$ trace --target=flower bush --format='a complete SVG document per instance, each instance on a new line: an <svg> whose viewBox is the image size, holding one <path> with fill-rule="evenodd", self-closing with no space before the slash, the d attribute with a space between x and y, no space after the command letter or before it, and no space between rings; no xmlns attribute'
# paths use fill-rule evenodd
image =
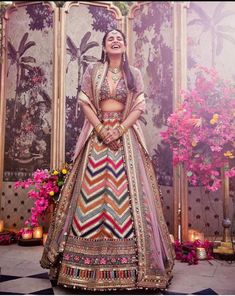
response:
<svg viewBox="0 0 235 296"><path fill-rule="evenodd" d="M206 259L209 260L213 259L213 243L208 241L203 242L199 240L197 240L193 242L185 242L181 243L178 240L174 242L174 247L176 256L176 260L180 260L182 262L186 262L190 265L193 265L198 264L198 260L196 249L199 248L205 248L206 253L207 257Z"/></svg>
<svg viewBox="0 0 235 296"><path fill-rule="evenodd" d="M191 185L203 185L208 191L215 191L221 187L221 168L226 168L225 175L229 177L235 177L235 168L232 164L235 154L235 87L231 81L223 80L214 69L208 69L204 67L198 67L196 76L195 87L191 90L182 92L184 100L177 110L168 118L168 127L166 131L161 133L164 140L169 143L173 151L173 165L183 164L186 170L187 176Z"/></svg>
<svg viewBox="0 0 235 296"><path fill-rule="evenodd" d="M15 189L19 188L19 187L27 189L31 187L33 188L28 192L28 197L34 200L34 205L31 209L31 217L25 221L24 225L26 229L21 229L21 233L23 232L32 231L32 228L38 226L39 224L38 220L41 215L46 211L49 205L57 202L59 198L59 194L64 183L66 176L68 172L68 168L66 164L61 170L54 170L50 171L46 170L37 170L33 173L32 178L23 181L19 181L15 182Z"/></svg>

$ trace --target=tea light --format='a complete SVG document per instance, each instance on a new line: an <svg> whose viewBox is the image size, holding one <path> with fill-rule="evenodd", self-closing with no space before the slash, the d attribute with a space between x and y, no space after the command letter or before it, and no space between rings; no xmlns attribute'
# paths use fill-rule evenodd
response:
<svg viewBox="0 0 235 296"><path fill-rule="evenodd" d="M33 238L40 239L41 239L43 235L43 231L41 226L37 226L39 227L34 227L33 230Z"/></svg>
<svg viewBox="0 0 235 296"><path fill-rule="evenodd" d="M0 220L0 232L3 232L4 230L4 221L2 220Z"/></svg>
<svg viewBox="0 0 235 296"><path fill-rule="evenodd" d="M199 240L203 242L204 242L204 233L197 232L195 235L195 240Z"/></svg>
<svg viewBox="0 0 235 296"><path fill-rule="evenodd" d="M44 233L43 236L43 245L44 247L47 239L48 234L46 233Z"/></svg>
<svg viewBox="0 0 235 296"><path fill-rule="evenodd" d="M197 248L196 251L197 256L199 260L203 260L207 258L207 256L205 248Z"/></svg>
<svg viewBox="0 0 235 296"><path fill-rule="evenodd" d="M25 240L32 239L32 235L33 235L31 230L30 232L28 228L24 228L24 232L22 234L22 238Z"/></svg>
<svg viewBox="0 0 235 296"><path fill-rule="evenodd" d="M194 240L199 240L203 242L204 240L204 233L202 232L203 233L196 231L198 230L190 229L188 232L188 240L192 242L196 241Z"/></svg>

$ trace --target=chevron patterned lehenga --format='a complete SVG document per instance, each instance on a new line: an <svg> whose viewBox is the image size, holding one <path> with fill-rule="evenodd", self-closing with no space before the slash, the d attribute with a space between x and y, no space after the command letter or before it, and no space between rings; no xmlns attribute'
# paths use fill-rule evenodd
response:
<svg viewBox="0 0 235 296"><path fill-rule="evenodd" d="M73 218L71 231L64 251L59 278L59 284L79 285L86 287L88 283L90 288L97 287L97 279L101 279L101 287L113 285L113 286L134 287L135 285L137 270L137 257L134 233L133 221L127 178L123 153L123 147L119 139L120 148L116 151L112 150L102 142L95 135L92 140L88 161L77 202L75 213ZM115 127L119 122L121 118L121 113L113 112L108 112L104 114L103 124L106 126Z"/></svg>

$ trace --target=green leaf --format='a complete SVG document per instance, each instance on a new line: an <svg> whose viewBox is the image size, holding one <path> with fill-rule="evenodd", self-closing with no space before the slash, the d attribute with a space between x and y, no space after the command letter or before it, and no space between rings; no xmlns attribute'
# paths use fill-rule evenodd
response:
<svg viewBox="0 0 235 296"><path fill-rule="evenodd" d="M58 183L57 183L60 188L64 183L63 181L62 181L58 181Z"/></svg>

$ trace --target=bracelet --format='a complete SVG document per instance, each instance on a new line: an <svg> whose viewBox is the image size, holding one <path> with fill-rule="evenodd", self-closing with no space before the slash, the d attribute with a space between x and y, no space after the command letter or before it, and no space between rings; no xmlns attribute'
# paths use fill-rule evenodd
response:
<svg viewBox="0 0 235 296"><path fill-rule="evenodd" d="M120 137L128 130L121 124L116 127L120 135Z"/></svg>
<svg viewBox="0 0 235 296"><path fill-rule="evenodd" d="M127 129L124 125L120 124L120 126L123 132L123 135L127 130Z"/></svg>
<svg viewBox="0 0 235 296"><path fill-rule="evenodd" d="M103 128L104 127L102 123L100 123L96 125L95 128L96 132L99 134Z"/></svg>

